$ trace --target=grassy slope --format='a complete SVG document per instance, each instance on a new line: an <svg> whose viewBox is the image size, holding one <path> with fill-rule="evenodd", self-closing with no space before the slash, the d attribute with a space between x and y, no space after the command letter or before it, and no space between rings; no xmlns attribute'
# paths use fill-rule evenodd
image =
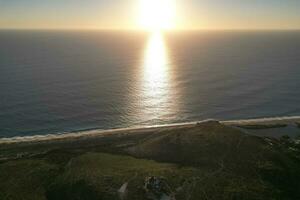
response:
<svg viewBox="0 0 300 200"><path fill-rule="evenodd" d="M146 199L142 188L144 177L152 175L165 177L172 190L177 194L176 199L184 199L196 200L207 199L300 199L299 181L300 175L299 147L290 143L288 139L283 141L271 140L246 135L238 130L215 122L209 122L190 128L177 128L156 132L113 136L97 139L37 145L12 145L0 147L0 157L9 159L0 162L0 199L90 199L118 199L117 191L124 182L129 182L129 188L128 199ZM22 158L15 157L18 153L23 152Z"/></svg>
<svg viewBox="0 0 300 200"><path fill-rule="evenodd" d="M286 124L258 124L254 125L238 125L237 127L243 128L246 129L268 129L279 128L283 128L289 126Z"/></svg>

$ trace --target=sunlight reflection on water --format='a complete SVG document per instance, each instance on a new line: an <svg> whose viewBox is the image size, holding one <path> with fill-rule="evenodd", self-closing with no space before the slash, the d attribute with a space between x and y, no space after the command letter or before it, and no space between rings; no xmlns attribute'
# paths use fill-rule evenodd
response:
<svg viewBox="0 0 300 200"><path fill-rule="evenodd" d="M172 89L171 85L170 62L167 47L163 35L159 32L154 32L150 37L144 52L144 56L142 68L141 93L141 97L140 101L141 105L140 110L138 111L140 119L145 122L150 121L163 121L165 117L170 117L175 111L176 106L174 101L172 101Z"/></svg>

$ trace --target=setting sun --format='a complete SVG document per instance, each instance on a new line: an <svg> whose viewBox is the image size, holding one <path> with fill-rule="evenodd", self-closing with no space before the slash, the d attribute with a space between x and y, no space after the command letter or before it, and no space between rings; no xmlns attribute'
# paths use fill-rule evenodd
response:
<svg viewBox="0 0 300 200"><path fill-rule="evenodd" d="M175 22L175 4L174 0L140 0L139 15L139 24L142 28L153 31L169 29L174 28Z"/></svg>

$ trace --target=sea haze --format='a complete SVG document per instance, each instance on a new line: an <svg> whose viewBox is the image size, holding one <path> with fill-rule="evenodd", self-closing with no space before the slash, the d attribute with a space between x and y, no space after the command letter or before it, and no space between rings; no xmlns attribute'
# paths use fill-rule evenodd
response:
<svg viewBox="0 0 300 200"><path fill-rule="evenodd" d="M164 35L132 32L84 31L7 31L0 31L0 138L6 137L51 134L90 129L106 129L136 126L165 124L201 120L209 118L232 119L300 115L300 31L256 31L246 32L214 31L165 33Z"/></svg>

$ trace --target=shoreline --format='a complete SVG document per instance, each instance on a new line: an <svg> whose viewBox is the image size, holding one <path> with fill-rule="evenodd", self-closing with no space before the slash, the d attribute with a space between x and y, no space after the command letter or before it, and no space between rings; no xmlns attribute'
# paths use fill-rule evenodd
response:
<svg viewBox="0 0 300 200"><path fill-rule="evenodd" d="M140 126L133 127L113 129L101 130L97 129L93 130L81 131L68 132L60 134L32 135L34 136L19 136L7 138L0 138L0 145L7 144L25 143L36 142L44 142L56 140L80 139L85 138L102 137L115 134L126 134L152 131L161 130L165 130L177 128L185 128L192 127L198 124L204 123L210 121L216 121L224 125L241 127L242 126L266 126L270 127L279 128L278 125L285 125L294 124L297 126L300 122L300 116L292 116L288 117L281 117L259 118L250 119L230 120L220 120L210 119L199 121L188 122L168 124L162 125L144 126L138 127Z"/></svg>

